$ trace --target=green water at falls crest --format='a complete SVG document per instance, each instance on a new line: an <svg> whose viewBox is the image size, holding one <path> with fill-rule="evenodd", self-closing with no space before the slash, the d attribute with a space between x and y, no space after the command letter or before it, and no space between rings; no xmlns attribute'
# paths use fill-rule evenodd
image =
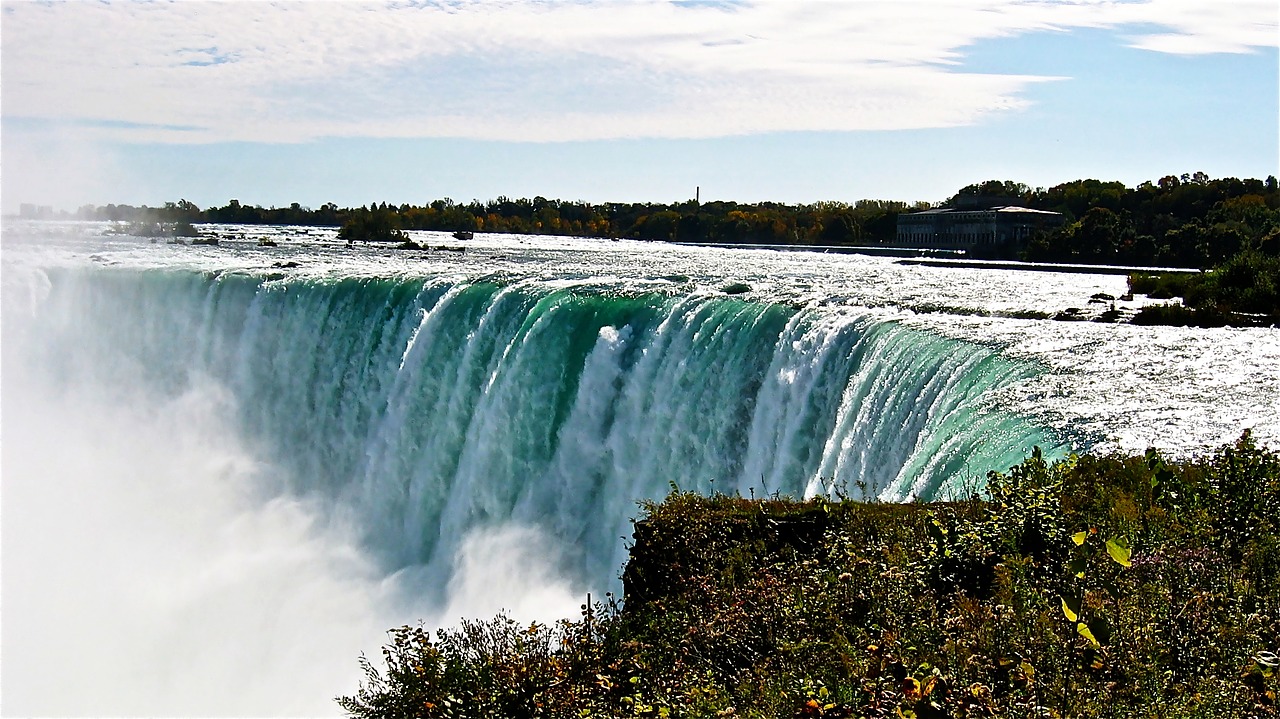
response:
<svg viewBox="0 0 1280 719"><path fill-rule="evenodd" d="M51 272L49 295L40 312L53 338L46 361L68 372L138 371L155 387L175 391L196 376L210 378L232 394L242 430L277 469L288 492L323 502L358 526L364 542L389 569L419 565L442 574L468 530L515 521L543 527L562 541L581 576L608 579L620 566L637 499L662 497L670 488L761 495L860 491L889 500L936 497L1020 460L1035 444L1061 453L1061 441L997 404L999 391L1036 378L1039 367L1005 358L993 349L945 338L845 309L804 308L699 294L629 293L583 284L525 281L511 284L443 279L270 279L249 274L96 269Z"/></svg>

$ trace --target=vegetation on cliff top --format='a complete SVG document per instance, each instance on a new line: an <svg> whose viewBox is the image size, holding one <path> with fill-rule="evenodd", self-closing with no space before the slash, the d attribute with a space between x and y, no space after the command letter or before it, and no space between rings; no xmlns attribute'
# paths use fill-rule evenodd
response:
<svg viewBox="0 0 1280 719"><path fill-rule="evenodd" d="M894 505L846 501L703 497L677 491L660 504L645 504L624 576L625 598L584 605L581 620L525 627L503 617L431 633L421 626L393 630L380 667L361 659L367 679L356 695L338 699L352 717L534 717L743 716L766 717L1177 717L1276 716L1280 638L1280 454L1258 447L1246 432L1239 441L1201 459L1171 462L1152 450L1144 456L1085 456L1050 465L1037 453L1007 473L991 473L985 495L948 503Z"/></svg>

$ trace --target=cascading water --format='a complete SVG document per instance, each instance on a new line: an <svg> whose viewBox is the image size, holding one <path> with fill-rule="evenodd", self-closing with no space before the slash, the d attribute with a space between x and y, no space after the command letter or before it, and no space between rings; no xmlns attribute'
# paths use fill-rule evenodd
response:
<svg viewBox="0 0 1280 719"><path fill-rule="evenodd" d="M443 588L464 539L472 530L515 522L548 531L566 550L572 573L584 581L607 584L621 565L637 500L662 497L671 486L701 491L802 495L838 491L890 499L932 498L1019 460L1034 445L1061 452L1060 443L1027 420L996 407L993 392L1036 375L1036 366L1003 358L995 351L842 309L803 308L710 295L623 291L595 284L533 280L507 283L411 278L292 279L232 272L68 270L51 274L48 315L67 324L44 330L60 340L48 345L47 364L74 362L99 375L126 361L157 387L176 391L196 377L211 379L234 396L240 426L262 452L289 494L323 503L357 529L364 543L388 571L415 566Z"/></svg>
<svg viewBox="0 0 1280 719"><path fill-rule="evenodd" d="M749 494L840 492L898 500L940 497L977 485L988 470L1009 467L1037 444L1051 456L1075 447L1187 453L1235 438L1245 427L1274 445L1280 387L1280 334L1275 330L1209 330L1018 319L1030 312L1082 307L1097 293L1123 294L1124 278L901 266L888 259L829 254L760 252L562 238L477 235L464 254L346 247L324 229L219 227L220 247L153 244L90 224L16 223L4 227L2 424L3 713L19 715L313 715L337 713L330 696L355 691L358 653L376 651L386 628L423 619L433 627L504 611L523 621L573 616L585 593L607 590L621 567L637 501L680 489ZM721 292L730 282L752 288L744 296ZM259 248L256 232L277 244Z"/></svg>

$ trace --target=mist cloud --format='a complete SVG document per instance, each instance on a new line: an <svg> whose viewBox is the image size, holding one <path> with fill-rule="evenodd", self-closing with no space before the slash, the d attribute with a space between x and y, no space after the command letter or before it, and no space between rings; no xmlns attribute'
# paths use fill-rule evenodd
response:
<svg viewBox="0 0 1280 719"><path fill-rule="evenodd" d="M2 309L2 521L3 690L0 713L6 716L326 716L340 713L332 697L357 690L359 653L375 656L388 628L423 620L440 627L483 608L483 617L504 609L523 620L553 621L576 613L581 593L560 577L552 546L533 528L497 525L470 533L443 582L449 587L437 603L428 599L421 566L388 575L336 510L318 499L280 492L284 473L239 426L238 399L226 386L197 372L173 384L157 381L129 351L120 327L148 323L145 308L106 324L87 318L74 269L44 270L66 256L6 225Z"/></svg>

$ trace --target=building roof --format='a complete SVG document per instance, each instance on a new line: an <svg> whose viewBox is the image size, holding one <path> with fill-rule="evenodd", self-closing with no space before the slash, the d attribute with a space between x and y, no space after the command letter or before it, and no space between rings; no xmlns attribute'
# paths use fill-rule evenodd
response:
<svg viewBox="0 0 1280 719"><path fill-rule="evenodd" d="M933 215L942 215L981 212L1023 213L1050 216L1061 216L1061 213L1015 206L997 206L999 207L961 209L957 208L937 208L911 213L903 213L908 216Z"/></svg>
<svg viewBox="0 0 1280 719"><path fill-rule="evenodd" d="M1024 213L1059 216L1063 213L1022 207L1010 206L993 208L996 212L1018 213Z"/></svg>

